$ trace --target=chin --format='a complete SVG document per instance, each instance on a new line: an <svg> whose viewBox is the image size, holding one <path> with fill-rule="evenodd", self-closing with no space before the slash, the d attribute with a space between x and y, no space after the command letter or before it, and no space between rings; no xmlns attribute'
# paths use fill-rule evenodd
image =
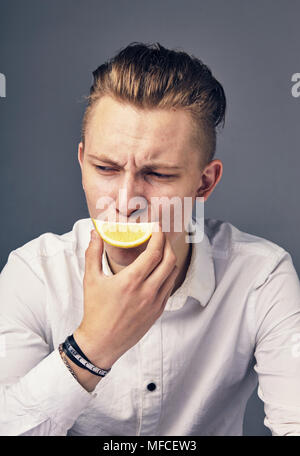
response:
<svg viewBox="0 0 300 456"><path fill-rule="evenodd" d="M113 246L107 243L105 243L105 249L109 258L114 262L120 266L127 266L133 262L146 248L148 243L148 241L139 246L132 248L122 248Z"/></svg>

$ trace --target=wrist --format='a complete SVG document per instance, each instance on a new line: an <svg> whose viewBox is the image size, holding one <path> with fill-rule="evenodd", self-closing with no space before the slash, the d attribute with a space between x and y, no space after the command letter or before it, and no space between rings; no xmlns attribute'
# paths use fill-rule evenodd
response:
<svg viewBox="0 0 300 456"><path fill-rule="evenodd" d="M87 359L97 367L106 370L111 368L113 364L116 360L112 355L107 353L107 346L105 350L95 346L95 344L91 342L91 339L82 329L78 328L72 333L76 343L84 354Z"/></svg>
<svg viewBox="0 0 300 456"><path fill-rule="evenodd" d="M60 348L59 350L63 361L66 366L71 373L81 386L89 392L93 392L95 388L98 383L103 377L93 375L88 371L78 366L69 358L66 355L62 349L62 344L60 344Z"/></svg>
<svg viewBox="0 0 300 456"><path fill-rule="evenodd" d="M75 373L71 366L70 362L64 352L62 346L63 344L61 343L58 348L60 355L64 363L74 378L78 381L78 378Z"/></svg>

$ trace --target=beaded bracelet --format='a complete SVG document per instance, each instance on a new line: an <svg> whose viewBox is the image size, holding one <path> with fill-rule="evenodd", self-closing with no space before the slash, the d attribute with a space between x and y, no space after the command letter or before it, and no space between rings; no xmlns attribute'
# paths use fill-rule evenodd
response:
<svg viewBox="0 0 300 456"><path fill-rule="evenodd" d="M59 350L60 355L64 363L74 378L78 381L78 379L75 373L72 368L69 364L67 360L67 358L63 350L63 343L61 343L58 348Z"/></svg>

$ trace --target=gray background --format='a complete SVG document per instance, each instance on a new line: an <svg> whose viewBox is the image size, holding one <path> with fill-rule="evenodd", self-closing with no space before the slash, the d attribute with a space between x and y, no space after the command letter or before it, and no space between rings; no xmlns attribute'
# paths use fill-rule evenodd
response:
<svg viewBox="0 0 300 456"><path fill-rule="evenodd" d="M0 270L4 266L10 251L45 232L63 233L70 230L77 219L89 216L81 183L80 169L77 160L77 145L80 138L80 125L85 103L82 97L87 94L92 81L92 71L121 48L133 41L158 42L167 47L182 49L202 59L210 68L223 85L228 101L227 123L219 137L216 157L224 163L224 175L205 205L205 216L228 221L242 230L268 239L282 246L291 253L296 269L300 273L299 148L299 127L300 99L291 96L291 75L300 71L299 51L300 37L299 21L300 13L300 1L243 0L208 0L202 1L154 0L150 2L134 0L105 1L99 0L0 0L0 72L5 74L7 82L7 98L0 98L0 197L1 219L0 244ZM271 435L263 423L263 404L254 392L248 403L244 424L244 435Z"/></svg>

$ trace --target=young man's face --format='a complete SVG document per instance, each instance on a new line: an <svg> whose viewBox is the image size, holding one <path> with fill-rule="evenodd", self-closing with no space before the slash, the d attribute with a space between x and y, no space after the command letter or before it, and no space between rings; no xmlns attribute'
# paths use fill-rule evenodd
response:
<svg viewBox="0 0 300 456"><path fill-rule="evenodd" d="M200 167L201 150L193 141L191 118L182 110L139 110L128 104L121 104L110 97L105 96L95 105L87 127L84 152L82 142L78 148L78 157L82 172L82 183L91 217L102 219L105 212L107 219L123 222L147 222L160 220L172 245L185 237L186 221L190 219L195 198L202 196L208 197L221 176L216 170L217 165L208 165L206 177ZM106 251L124 265L129 264L146 248L147 242L134 249L122 249L105 244ZM184 197L189 197L190 203L184 210ZM107 202L99 206L99 201L104 201L103 197L108 197ZM179 226L183 227L181 232L177 232ZM164 223L169 218L169 227ZM174 210L171 201L176 202ZM206 193L200 192L205 189Z"/></svg>

